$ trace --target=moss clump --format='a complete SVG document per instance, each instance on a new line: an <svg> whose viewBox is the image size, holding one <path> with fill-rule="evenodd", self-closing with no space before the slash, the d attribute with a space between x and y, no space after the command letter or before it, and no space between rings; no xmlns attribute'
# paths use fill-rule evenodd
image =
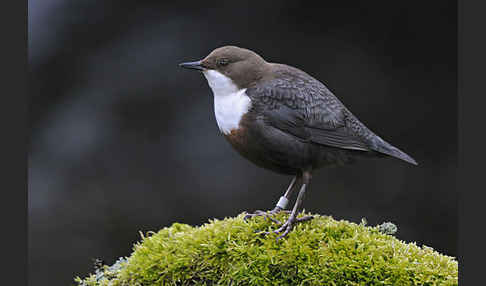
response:
<svg viewBox="0 0 486 286"><path fill-rule="evenodd" d="M176 223L155 233L142 237L142 241L134 245L134 251L129 258L120 260L111 267L105 266L85 279L75 278L78 285L265 285L458 285L458 264L455 258L443 255L426 246L420 247L413 243L406 243L380 231L383 226L370 227L363 223L357 224L342 220L338 222L331 217L316 215L313 220L297 225L287 237L277 242L274 234L266 236L256 234L257 231L275 229L276 225L260 216L245 222L241 213L238 217L212 221L199 227ZM286 220L287 214L280 214L275 217L281 221Z"/></svg>

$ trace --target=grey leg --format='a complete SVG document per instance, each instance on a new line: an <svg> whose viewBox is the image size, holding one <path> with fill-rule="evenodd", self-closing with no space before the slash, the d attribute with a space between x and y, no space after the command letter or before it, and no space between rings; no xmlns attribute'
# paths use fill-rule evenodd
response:
<svg viewBox="0 0 486 286"><path fill-rule="evenodd" d="M289 201L290 197L295 189L296 185L296 182L300 182L301 180L301 176L295 176L292 180L286 191L282 197L281 196L275 207L272 211L274 212L278 212L283 210L286 209L287 205Z"/></svg>
<svg viewBox="0 0 486 286"><path fill-rule="evenodd" d="M281 224L281 222L271 217L271 215L273 215L283 211L284 212L289 212L285 210L291 195L298 185L298 184L301 180L301 176L295 176L292 180L286 191L282 197L280 197L280 198L275 207L275 208L270 211L266 212L265 211L257 210L254 213L245 215L244 219L246 220L252 217L258 216L262 216L269 219L278 224Z"/></svg>
<svg viewBox="0 0 486 286"><path fill-rule="evenodd" d="M279 233L284 232L277 238L277 242L281 238L285 237L293 228L296 223L298 223L309 220L313 218L312 216L308 216L300 218L297 218L297 215L302 205L305 193L307 187L310 182L311 176L311 171L303 171L303 183L298 195L297 199L294 205L292 212L289 217L287 221L279 228L272 232ZM268 232L265 233L268 234Z"/></svg>

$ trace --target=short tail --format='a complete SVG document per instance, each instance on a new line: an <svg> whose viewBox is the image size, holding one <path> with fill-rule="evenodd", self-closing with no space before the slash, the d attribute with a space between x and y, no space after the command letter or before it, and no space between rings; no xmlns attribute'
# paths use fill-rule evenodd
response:
<svg viewBox="0 0 486 286"><path fill-rule="evenodd" d="M411 157L402 151L395 147L378 137L375 143L372 147L373 150L402 160L414 165L418 165L418 163Z"/></svg>

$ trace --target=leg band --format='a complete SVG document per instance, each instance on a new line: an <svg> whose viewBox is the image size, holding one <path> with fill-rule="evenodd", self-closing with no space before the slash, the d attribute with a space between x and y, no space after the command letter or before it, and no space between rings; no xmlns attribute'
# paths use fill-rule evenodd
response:
<svg viewBox="0 0 486 286"><path fill-rule="evenodd" d="M281 196L276 206L282 209L286 209L287 205L289 201L285 196Z"/></svg>

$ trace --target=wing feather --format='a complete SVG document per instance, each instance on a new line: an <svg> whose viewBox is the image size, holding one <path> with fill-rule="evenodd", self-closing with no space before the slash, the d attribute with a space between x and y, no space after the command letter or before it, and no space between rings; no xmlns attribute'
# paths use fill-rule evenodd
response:
<svg viewBox="0 0 486 286"><path fill-rule="evenodd" d="M359 132L367 130L322 83L299 70L295 69L292 73L282 72L274 79L248 89L247 94L251 97L258 97L257 102L263 103L259 107L264 116L264 120L269 124L304 141L340 148L367 151L371 150L364 132Z"/></svg>

